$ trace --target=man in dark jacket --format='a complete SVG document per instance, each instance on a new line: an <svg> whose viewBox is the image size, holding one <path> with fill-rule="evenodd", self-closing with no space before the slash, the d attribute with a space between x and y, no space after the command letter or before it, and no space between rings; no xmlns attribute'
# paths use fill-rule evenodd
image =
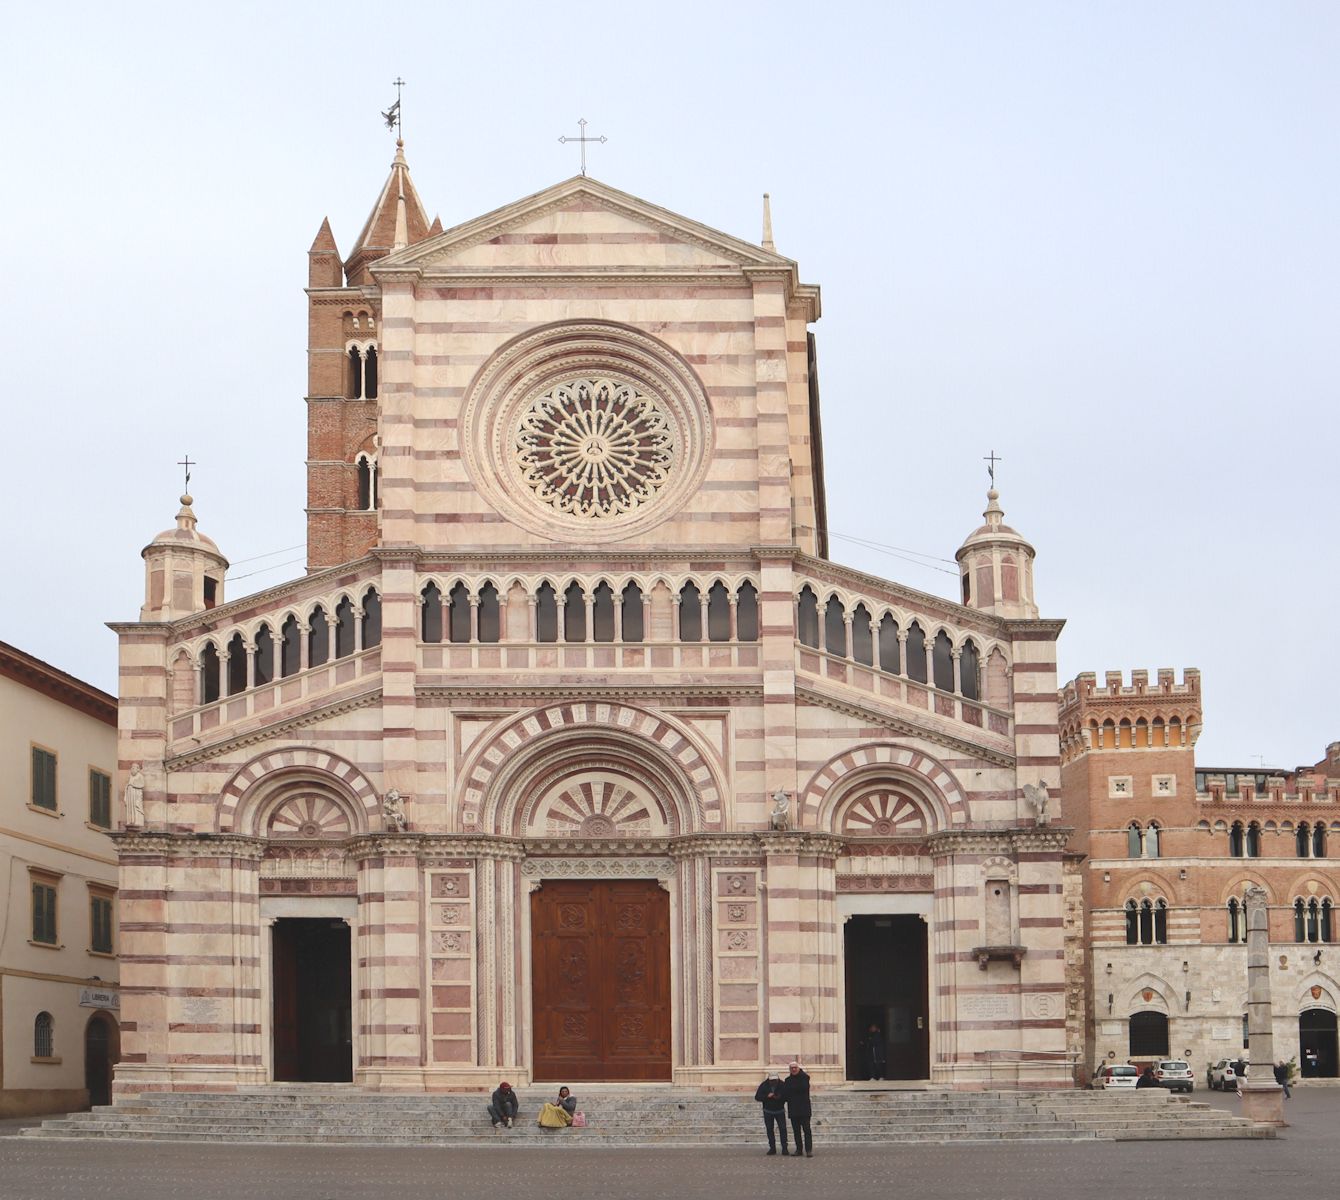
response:
<svg viewBox="0 0 1340 1200"><path fill-rule="evenodd" d="M1155 1088L1159 1086L1152 1066L1146 1066L1137 1080L1136 1088Z"/></svg>
<svg viewBox="0 0 1340 1200"><path fill-rule="evenodd" d="M508 1082L504 1081L493 1091L488 1110L494 1128L501 1123L510 1129L519 1111L518 1097Z"/></svg>
<svg viewBox="0 0 1340 1200"><path fill-rule="evenodd" d="M781 1154L785 1156L789 1155L785 1116L784 1082L775 1072L762 1082L756 1092L755 1099L761 1104L769 1148L766 1155L776 1155L776 1139L780 1138Z"/></svg>
<svg viewBox="0 0 1340 1200"><path fill-rule="evenodd" d="M863 1040L863 1047L867 1079L881 1080L885 1077L887 1061L885 1041L882 1031L877 1023L872 1022Z"/></svg>
<svg viewBox="0 0 1340 1200"><path fill-rule="evenodd" d="M1277 1083L1282 1087L1284 1098L1288 1100L1291 1096L1288 1065L1282 1062L1278 1062L1274 1068L1274 1077Z"/></svg>
<svg viewBox="0 0 1340 1200"><path fill-rule="evenodd" d="M812 1157L810 1081L808 1074L802 1070L797 1060L789 1063L788 1076L783 1082L783 1092L793 1133L793 1141L796 1147L795 1156Z"/></svg>

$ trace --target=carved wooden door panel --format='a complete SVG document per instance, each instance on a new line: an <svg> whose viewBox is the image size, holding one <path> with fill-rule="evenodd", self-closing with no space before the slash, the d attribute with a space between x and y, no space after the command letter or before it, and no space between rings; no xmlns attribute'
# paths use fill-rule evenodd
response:
<svg viewBox="0 0 1340 1200"><path fill-rule="evenodd" d="M653 881L550 881L532 895L532 960L535 1078L544 1081L669 1080L671 1076L670 1029L669 895Z"/></svg>

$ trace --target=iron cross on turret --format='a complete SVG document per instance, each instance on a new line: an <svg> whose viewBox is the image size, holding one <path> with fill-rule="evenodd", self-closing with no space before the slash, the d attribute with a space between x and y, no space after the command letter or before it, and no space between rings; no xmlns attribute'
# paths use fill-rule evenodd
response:
<svg viewBox="0 0 1340 1200"><path fill-rule="evenodd" d="M996 456L993 449L988 456L983 456L983 460L988 462L988 469L991 487L994 488L995 484L995 467L998 462L1003 461L1002 457Z"/></svg>
<svg viewBox="0 0 1340 1200"><path fill-rule="evenodd" d="M608 141L607 137L603 135L596 137L588 137L585 132L588 122L583 118L578 121L580 132L578 136L572 137L565 135L558 139L561 144L565 144L569 142L576 142L580 144L580 172L583 177L587 174L586 159L586 143L604 143Z"/></svg>
<svg viewBox="0 0 1340 1200"><path fill-rule="evenodd" d="M199 464L189 459L189 453L176 465L184 466L184 471L185 479L183 493L189 493L190 471L190 467Z"/></svg>

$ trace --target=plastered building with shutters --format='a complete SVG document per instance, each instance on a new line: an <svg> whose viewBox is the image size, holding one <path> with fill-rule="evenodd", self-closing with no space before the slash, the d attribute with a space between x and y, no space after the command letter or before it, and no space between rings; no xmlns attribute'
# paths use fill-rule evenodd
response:
<svg viewBox="0 0 1340 1200"><path fill-rule="evenodd" d="M1296 1061L1303 1078L1340 1075L1336 1036L1340 975L1334 908L1340 896L1340 743L1331 744L1321 761L1286 770L1202 765L1194 759L1203 713L1200 672L1163 669L1152 680L1148 672L1081 674L1061 691L1062 805L1080 853L1088 924L1088 1015L1084 1060L1088 1072L1104 1061L1143 1062L1170 1056L1190 1060L1202 1085L1210 1063L1243 1056L1246 1045L1246 928L1244 892L1251 883L1261 884L1268 896L1275 1056Z"/></svg>
<svg viewBox="0 0 1340 1200"><path fill-rule="evenodd" d="M966 497L960 597L952 601L847 568L828 558L815 332L821 296L765 232L757 243L726 234L587 177L575 177L450 229L428 219L401 149L348 256L324 223L309 253L308 572L238 600L225 594L227 563L184 496L175 524L145 547L145 607L121 624L119 789L140 767L144 816L117 835L123 893L124 1054L117 1091L244 1087L286 1080L349 1080L368 1088L420 1090L572 1079L752 1086L764 1065L799 1057L819 1084L864 1076L861 1041L873 1024L887 1043L890 1076L965 1088L1052 1085L1071 1079L1066 913L1055 653L1061 623L1038 615L1032 546L1006 523L995 491L979 524Z"/></svg>

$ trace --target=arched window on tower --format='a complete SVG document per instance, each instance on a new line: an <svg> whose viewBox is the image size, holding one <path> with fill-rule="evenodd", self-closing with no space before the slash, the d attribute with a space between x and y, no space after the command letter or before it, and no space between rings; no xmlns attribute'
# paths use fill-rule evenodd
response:
<svg viewBox="0 0 1340 1200"><path fill-rule="evenodd" d="M247 655L244 641L241 634L237 633L228 641L227 689L228 695L232 696L245 691L247 686Z"/></svg>
<svg viewBox="0 0 1340 1200"><path fill-rule="evenodd" d="M928 682L924 634L919 624L915 621L909 626L906 644L906 674L909 679L922 683Z"/></svg>
<svg viewBox="0 0 1340 1200"><path fill-rule="evenodd" d="M942 630L935 637L933 647L934 685L939 690L950 692L954 691L952 649L952 644L946 633Z"/></svg>
<svg viewBox="0 0 1340 1200"><path fill-rule="evenodd" d="M1127 828L1128 852L1128 857L1138 858L1143 856L1142 830L1138 823L1132 822Z"/></svg>
<svg viewBox="0 0 1340 1200"><path fill-rule="evenodd" d="M364 363L364 398L370 400L378 398L378 353L375 346L370 346L366 348Z"/></svg>
<svg viewBox="0 0 1340 1200"><path fill-rule="evenodd" d="M622 641L627 642L642 642L645 636L644 626L643 595L639 585L630 581L625 587L621 595L622 613Z"/></svg>
<svg viewBox="0 0 1340 1200"><path fill-rule="evenodd" d="M536 606L537 642L552 643L557 641L557 595L553 586L546 580L536 591Z"/></svg>
<svg viewBox="0 0 1340 1200"><path fill-rule="evenodd" d="M358 346L350 346L347 352L346 382L345 397L349 399L361 399L362 375L362 359Z"/></svg>
<svg viewBox="0 0 1340 1200"><path fill-rule="evenodd" d="M449 627L448 634L450 643L468 643L471 639L471 610L469 589L463 581L458 581L449 592L448 623Z"/></svg>
<svg viewBox="0 0 1340 1200"><path fill-rule="evenodd" d="M1144 856L1150 858L1159 858L1161 850L1161 831L1158 824L1151 822L1145 831L1144 848Z"/></svg>
<svg viewBox="0 0 1340 1200"><path fill-rule="evenodd" d="M730 641L730 596L722 581L718 580L713 583L708 592L708 641Z"/></svg>
<svg viewBox="0 0 1340 1200"><path fill-rule="evenodd" d="M1325 943L1329 943L1333 940L1332 921L1332 901L1328 898L1324 898L1321 902L1320 933L1320 940Z"/></svg>
<svg viewBox="0 0 1340 1200"><path fill-rule="evenodd" d="M274 680L274 640L268 625L263 623L258 629L255 637L254 668L254 684L258 687L268 684Z"/></svg>
<svg viewBox="0 0 1340 1200"><path fill-rule="evenodd" d="M478 599L478 641L482 643L496 643L500 641L501 631L501 611L499 591L491 581L487 581L479 588Z"/></svg>
<svg viewBox="0 0 1340 1200"><path fill-rule="evenodd" d="M979 652L973 640L968 640L964 643L960 663L961 694L967 699L976 701L980 699L979 675L980 669Z"/></svg>
<svg viewBox="0 0 1340 1200"><path fill-rule="evenodd" d="M1227 903L1227 917L1228 939L1230 943L1238 943L1246 938L1242 911L1237 898L1230 898Z"/></svg>
<svg viewBox="0 0 1340 1200"><path fill-rule="evenodd" d="M379 594L375 589L369 588L362 597L361 606L363 611L362 622L362 645L365 650L379 645L381 640L381 606Z"/></svg>
<svg viewBox="0 0 1340 1200"><path fill-rule="evenodd" d="M759 636L759 612L757 588L747 580L741 584L737 594L737 641L757 641Z"/></svg>
<svg viewBox="0 0 1340 1200"><path fill-rule="evenodd" d="M837 595L830 595L825 606L824 621L824 647L827 653L846 658L848 652L846 634L845 611L842 601Z"/></svg>
<svg viewBox="0 0 1340 1200"><path fill-rule="evenodd" d="M355 621L352 601L346 596L340 599L335 608L335 658L342 658L352 654L354 650L355 640Z"/></svg>
<svg viewBox="0 0 1340 1200"><path fill-rule="evenodd" d="M1300 944L1306 942L1306 913L1304 901L1300 898L1294 901L1294 930L1295 942Z"/></svg>
<svg viewBox="0 0 1340 1200"><path fill-rule="evenodd" d="M377 464L375 460L366 454L359 454L357 461L358 497L358 508L362 511L370 511L376 508L378 500Z"/></svg>
<svg viewBox="0 0 1340 1200"><path fill-rule="evenodd" d="M608 582L602 580L597 586L593 594L592 621L592 640L599 642L613 642L615 638L615 612L614 593Z"/></svg>
<svg viewBox="0 0 1340 1200"><path fill-rule="evenodd" d="M1161 945L1168 944L1168 910L1166 901L1159 899L1154 903L1154 943Z"/></svg>
<svg viewBox="0 0 1340 1200"><path fill-rule="evenodd" d="M811 588L807 585L802 588L797 601L797 638L803 645L815 648L819 647L819 626L817 597Z"/></svg>
<svg viewBox="0 0 1340 1200"><path fill-rule="evenodd" d="M680 642L697 642L702 640L701 592L693 581L688 581L682 586L679 598L679 622Z"/></svg>
<svg viewBox="0 0 1340 1200"><path fill-rule="evenodd" d="M1326 857L1326 826L1320 821L1314 825L1312 832L1312 849L1313 857L1322 858Z"/></svg>
<svg viewBox="0 0 1340 1200"><path fill-rule="evenodd" d="M1306 930L1308 942L1315 943L1319 940L1320 932L1320 907L1318 901L1314 898L1308 901Z"/></svg>
<svg viewBox="0 0 1340 1200"><path fill-rule="evenodd" d="M316 667L326 663L329 656L330 642L328 621L324 608L318 605L313 611L309 619L309 634L308 667Z"/></svg>
<svg viewBox="0 0 1340 1200"><path fill-rule="evenodd" d="M280 671L282 678L297 674L301 668L301 632L297 618L291 614L284 622L281 628L280 663Z"/></svg>
<svg viewBox="0 0 1340 1200"><path fill-rule="evenodd" d="M1300 822L1297 827L1295 839L1296 845L1296 856L1302 858L1308 857L1311 845L1310 830L1309 825L1305 822Z"/></svg>
<svg viewBox="0 0 1340 1200"><path fill-rule="evenodd" d="M899 630L896 620L891 614L886 613L879 622L878 635L879 665L880 670L892 674L900 673Z"/></svg>
<svg viewBox="0 0 1340 1200"><path fill-rule="evenodd" d="M1245 845L1244 830L1241 822L1233 822L1228 831L1228 844L1230 857L1244 857Z"/></svg>
<svg viewBox="0 0 1340 1200"><path fill-rule="evenodd" d="M215 703L220 697L220 658L216 647L213 642L208 642L201 653L201 704Z"/></svg>
<svg viewBox="0 0 1340 1200"><path fill-rule="evenodd" d="M864 603L859 603L853 612L851 627L851 656L857 663L873 667L874 657L873 636L871 626L871 615Z"/></svg>
<svg viewBox="0 0 1340 1200"><path fill-rule="evenodd" d="M421 640L425 643L440 643L443 639L443 626L442 593L440 587L433 581L429 581L421 591L421 615L420 626Z"/></svg>
<svg viewBox="0 0 1340 1200"><path fill-rule="evenodd" d="M1260 836L1261 832L1260 825L1254 821L1248 824L1246 832L1246 858L1257 858L1261 856Z"/></svg>
<svg viewBox="0 0 1340 1200"><path fill-rule="evenodd" d="M1129 900L1125 906L1125 925L1126 945L1139 945L1139 917L1138 906L1134 900Z"/></svg>
<svg viewBox="0 0 1340 1200"><path fill-rule="evenodd" d="M585 594L580 584L574 581L569 585L564 594L564 641L569 642L583 642L587 641Z"/></svg>

